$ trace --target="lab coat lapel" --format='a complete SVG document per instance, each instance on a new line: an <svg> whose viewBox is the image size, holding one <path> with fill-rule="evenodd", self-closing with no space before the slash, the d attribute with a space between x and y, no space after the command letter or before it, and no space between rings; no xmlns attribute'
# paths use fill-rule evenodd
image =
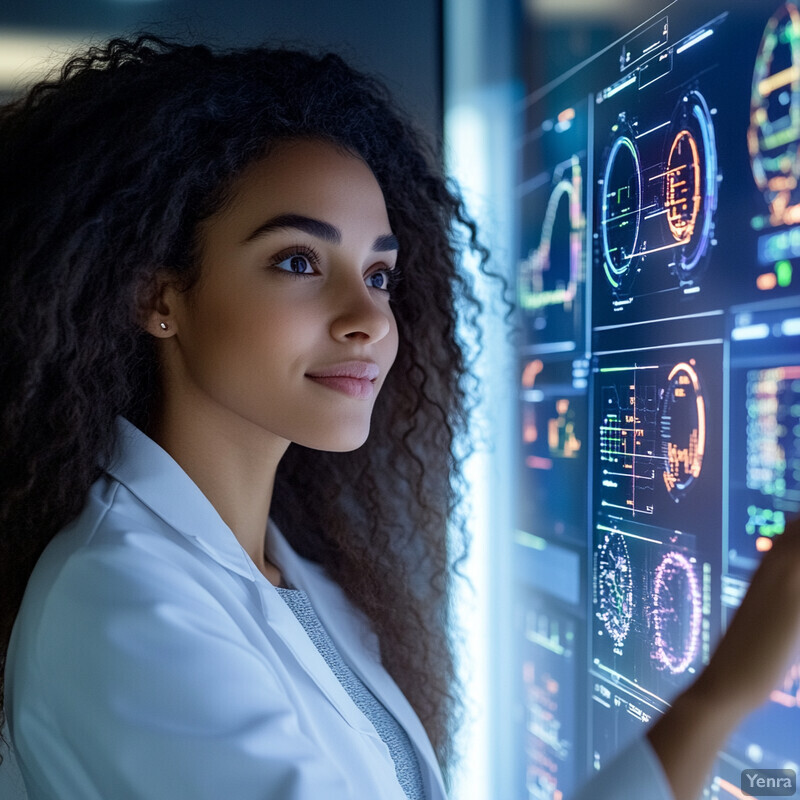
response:
<svg viewBox="0 0 800 800"><path fill-rule="evenodd" d="M272 585L267 580L256 582L264 605L264 615L268 625L280 638L304 670L308 673L349 725L361 733L379 739L373 727L358 709L311 640L306 634L300 623Z"/></svg>
<svg viewBox="0 0 800 800"><path fill-rule="evenodd" d="M446 797L439 766L426 732L409 702L385 670L367 656L374 633L365 630L365 622L354 616L341 588L326 575L323 568L298 556L274 524L270 521L266 538L268 558L278 565L286 579L297 588L306 592L316 613L342 655L356 674L398 721L406 731L418 751L423 757L439 791L439 798Z"/></svg>

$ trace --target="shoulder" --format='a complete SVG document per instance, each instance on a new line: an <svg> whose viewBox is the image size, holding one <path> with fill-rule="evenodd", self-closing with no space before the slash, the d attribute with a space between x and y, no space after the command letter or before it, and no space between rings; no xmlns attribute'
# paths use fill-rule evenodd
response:
<svg viewBox="0 0 800 800"><path fill-rule="evenodd" d="M65 593L93 593L119 596L122 585L129 592L139 586L143 589L159 587L166 588L162 581L167 576L176 580L196 570L197 553L188 540L144 505L117 481L105 475L92 486L82 512L53 538L41 555L32 573L25 595L26 602L29 595L43 599L50 597L57 599Z"/></svg>
<svg viewBox="0 0 800 800"><path fill-rule="evenodd" d="M115 631L127 630L139 620L154 621L170 607L205 618L215 614L224 615L224 610L216 598L215 581L224 580L224 571L218 568L185 538L136 500L125 487L107 475L93 485L82 512L52 539L39 558L29 579L15 623L9 661L13 661L13 651L27 669L43 668L55 657L72 659L76 664L91 656L91 642L108 641Z"/></svg>

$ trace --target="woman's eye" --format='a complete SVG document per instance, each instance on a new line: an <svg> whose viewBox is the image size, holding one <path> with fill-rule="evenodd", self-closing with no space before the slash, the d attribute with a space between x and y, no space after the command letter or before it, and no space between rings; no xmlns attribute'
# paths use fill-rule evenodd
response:
<svg viewBox="0 0 800 800"><path fill-rule="evenodd" d="M389 270L381 270L373 273L367 278L368 285L373 288L388 290L389 288Z"/></svg>
<svg viewBox="0 0 800 800"><path fill-rule="evenodd" d="M313 272L313 268L308 257L300 254L294 254L282 260L274 266L278 269L297 274L309 274Z"/></svg>

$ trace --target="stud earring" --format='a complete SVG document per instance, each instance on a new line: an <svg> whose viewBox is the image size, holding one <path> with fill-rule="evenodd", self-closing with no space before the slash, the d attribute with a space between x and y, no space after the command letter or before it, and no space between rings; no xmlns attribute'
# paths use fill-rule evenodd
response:
<svg viewBox="0 0 800 800"><path fill-rule="evenodd" d="M160 326L165 332L168 328L168 324L162 321L160 324Z"/></svg>

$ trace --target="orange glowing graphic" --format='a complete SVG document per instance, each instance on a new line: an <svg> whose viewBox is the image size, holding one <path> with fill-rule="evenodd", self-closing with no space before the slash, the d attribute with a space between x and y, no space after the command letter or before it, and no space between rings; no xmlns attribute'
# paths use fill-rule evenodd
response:
<svg viewBox="0 0 800 800"><path fill-rule="evenodd" d="M752 800L752 796L744 794L741 788L718 776L714 779L716 785L728 793L729 795L737 800Z"/></svg>
<svg viewBox="0 0 800 800"><path fill-rule="evenodd" d="M538 437L538 429L536 423L536 413L534 409L526 406L523 411L522 430L523 441L529 444L537 441ZM543 368L543 363L539 358L528 363L523 370L521 382L523 389L533 389L537 377L541 372Z"/></svg>
<svg viewBox="0 0 800 800"><path fill-rule="evenodd" d="M784 677L781 686L771 692L770 697L772 701L789 708L800 708L800 661L792 664Z"/></svg>
<svg viewBox="0 0 800 800"><path fill-rule="evenodd" d="M777 284L777 275L773 272L766 273L763 273L757 277L756 283L759 290L766 291L774 289Z"/></svg>
<svg viewBox="0 0 800 800"><path fill-rule="evenodd" d="M581 447L581 441L577 438L575 426L575 412L568 398L558 398L555 402L556 416L546 420L547 445L551 456L563 458L574 458ZM538 399L524 404L522 411L522 439L525 444L533 444L539 441L540 433L537 417L536 403ZM530 391L534 389L538 377L544 368L543 362L538 358L527 363L522 371L521 382L523 390ZM534 469L551 469L553 465L552 459L543 456L531 455L526 458L526 465Z"/></svg>
<svg viewBox="0 0 800 800"><path fill-rule="evenodd" d="M535 383L536 378L543 369L543 362L539 359L529 362L525 367L522 374L522 386L525 388L533 388Z"/></svg>
<svg viewBox="0 0 800 800"><path fill-rule="evenodd" d="M667 443L667 462L663 474L667 489L671 494L676 489L684 489L700 475L704 455L706 434L705 404L697 373L690 363L682 362L675 365L668 376L671 407L682 406L691 401L687 390L691 388L694 395L694 402L696 417L696 426L691 429L686 446L682 448L672 440Z"/></svg>
<svg viewBox="0 0 800 800"><path fill-rule="evenodd" d="M535 412L532 408L526 407L523 410L523 441L528 444L536 442L538 438L538 429L536 425L536 416Z"/></svg>
<svg viewBox="0 0 800 800"><path fill-rule="evenodd" d="M695 229L702 202L700 156L696 140L689 131L684 129L679 132L673 141L669 155L665 177L666 183L665 201L668 225L673 238L680 244L688 243L692 239Z"/></svg>
<svg viewBox="0 0 800 800"><path fill-rule="evenodd" d="M773 544L772 539L765 537L760 537L755 541L756 550L759 552L765 552L771 549Z"/></svg>
<svg viewBox="0 0 800 800"><path fill-rule="evenodd" d="M580 450L581 444L575 433L574 414L570 414L570 401L565 398L561 398L556 401L556 410L558 417L548 420L548 445L551 453L567 458L575 457L576 453Z"/></svg>

